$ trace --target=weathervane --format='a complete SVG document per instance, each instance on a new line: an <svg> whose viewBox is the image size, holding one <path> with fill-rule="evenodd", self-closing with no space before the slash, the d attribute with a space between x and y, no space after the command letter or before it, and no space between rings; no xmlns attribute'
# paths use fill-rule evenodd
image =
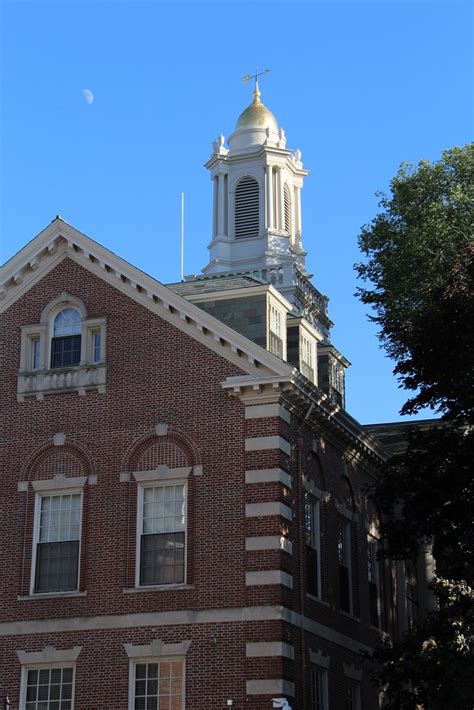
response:
<svg viewBox="0 0 474 710"><path fill-rule="evenodd" d="M249 74L244 75L242 79L245 84L252 79L255 79L255 83L254 98L258 102L260 95L258 83L258 77L269 72L271 70L267 68L260 72L258 70L258 65L256 68L256 73L253 75L247 75Z"/></svg>

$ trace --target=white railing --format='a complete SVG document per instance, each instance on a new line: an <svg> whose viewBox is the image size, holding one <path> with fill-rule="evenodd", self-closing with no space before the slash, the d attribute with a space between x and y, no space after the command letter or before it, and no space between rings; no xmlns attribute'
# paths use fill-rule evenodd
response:
<svg viewBox="0 0 474 710"><path fill-rule="evenodd" d="M102 364L77 366L70 368L23 372L18 375L17 395L21 399L26 396L39 395L76 390L80 393L86 390L95 389L101 392L105 391L106 377L106 365Z"/></svg>

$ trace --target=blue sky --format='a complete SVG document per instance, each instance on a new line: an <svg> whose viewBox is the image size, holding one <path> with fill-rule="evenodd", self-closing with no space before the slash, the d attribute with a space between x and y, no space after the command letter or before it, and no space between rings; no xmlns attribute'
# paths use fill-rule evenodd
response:
<svg viewBox="0 0 474 710"><path fill-rule="evenodd" d="M232 132L239 113L251 100L251 88L240 80L258 65L272 70L261 82L262 98L286 131L289 148L301 148L305 167L311 170L302 194L303 240L315 285L330 297L330 315L335 324L333 341L352 363L347 380L347 409L362 422L396 421L405 397L392 375L393 364L383 355L365 308L353 297L357 284L352 264L360 259L356 241L361 226L377 214L376 190L386 190L401 161L438 160L442 150L472 139L472 3L454 0L343 2L272 2L183 2L94 0L37 2L0 1L1 37L1 151L0 262L5 261L59 214L73 225L164 283L180 279L180 195L185 191L186 273L198 273L206 263L211 224L211 183L202 165L210 155L212 139ZM94 103L87 104L82 89L93 91Z"/></svg>

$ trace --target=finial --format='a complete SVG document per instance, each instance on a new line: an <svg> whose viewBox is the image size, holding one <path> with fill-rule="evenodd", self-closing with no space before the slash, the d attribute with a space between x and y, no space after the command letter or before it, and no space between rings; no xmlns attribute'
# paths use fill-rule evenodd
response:
<svg viewBox="0 0 474 710"><path fill-rule="evenodd" d="M258 82L258 77L269 72L269 69L265 69L259 73L257 65L256 69L256 73L253 75L245 75L242 80L245 83L252 79L255 79L255 88L253 94L253 103L256 104L260 103L260 94Z"/></svg>

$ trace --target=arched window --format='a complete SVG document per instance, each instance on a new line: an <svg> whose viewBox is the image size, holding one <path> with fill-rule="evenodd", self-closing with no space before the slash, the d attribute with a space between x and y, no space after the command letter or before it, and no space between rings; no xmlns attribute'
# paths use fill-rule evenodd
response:
<svg viewBox="0 0 474 710"><path fill-rule="evenodd" d="M71 367L78 365L80 361L81 351L81 315L75 308L67 307L60 311L54 320L53 329L53 335L51 345L51 368Z"/></svg>
<svg viewBox="0 0 474 710"><path fill-rule="evenodd" d="M290 191L288 186L285 182L283 193L284 203L284 227L285 231L289 234L291 233L291 206Z"/></svg>
<svg viewBox="0 0 474 710"><path fill-rule="evenodd" d="M258 237L259 233L259 188L257 180L249 176L245 176L239 180L235 192L235 239L244 238Z"/></svg>

